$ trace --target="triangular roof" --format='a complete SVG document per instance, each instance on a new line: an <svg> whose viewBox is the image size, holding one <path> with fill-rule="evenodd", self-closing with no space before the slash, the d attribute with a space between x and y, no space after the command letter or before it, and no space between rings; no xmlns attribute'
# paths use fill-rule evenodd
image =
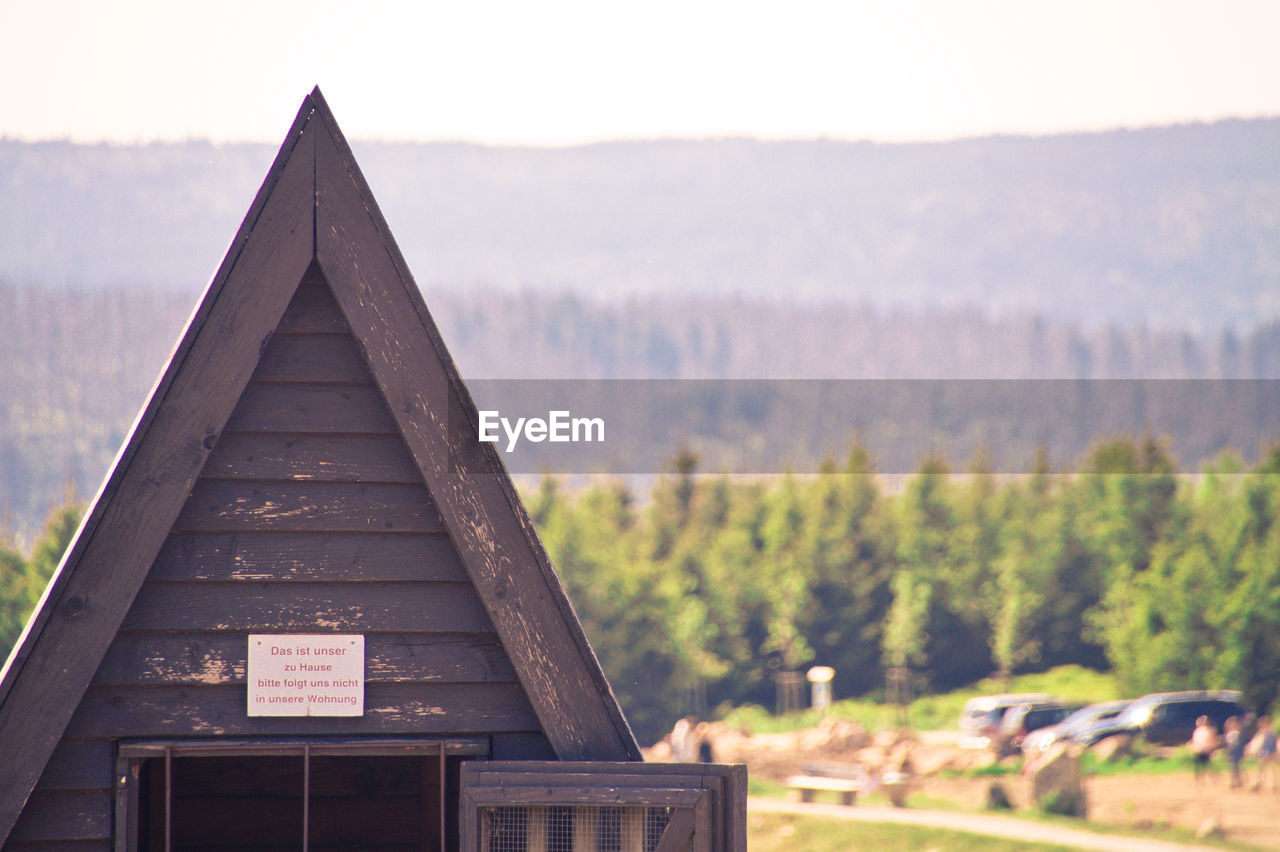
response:
<svg viewBox="0 0 1280 852"><path fill-rule="evenodd" d="M562 760L638 760L638 747L535 531L493 446L468 440L451 416L476 422L474 406L340 131L318 88L307 97L245 219L0 677L0 844L7 837L135 598L299 284L310 268L319 270L341 308L448 533L557 755Z"/></svg>

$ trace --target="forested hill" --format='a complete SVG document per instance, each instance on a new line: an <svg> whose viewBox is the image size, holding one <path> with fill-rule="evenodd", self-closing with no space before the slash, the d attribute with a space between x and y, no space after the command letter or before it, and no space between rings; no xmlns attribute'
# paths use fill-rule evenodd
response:
<svg viewBox="0 0 1280 852"><path fill-rule="evenodd" d="M420 284L435 291L525 290L606 296L726 295L923 307L975 304L994 315L1028 314L1214 332L1229 324L1245 330L1280 312L1280 118L1041 138L999 137L933 144L891 145L829 141L767 142L740 140L624 142L554 149L486 147L476 145L355 143L356 155ZM275 153L271 146L188 143L118 146L0 141L0 278L88 285L145 283L195 297L220 258Z"/></svg>
<svg viewBox="0 0 1280 852"><path fill-rule="evenodd" d="M443 292L428 292L427 300L465 379L976 379L1255 379L1280 379L1280 322L1263 323L1247 332L1202 335L1119 326L1090 330L1071 323L1034 317L997 319L971 307L900 313L847 304L793 305L735 297L653 298L618 304L567 295ZM146 287L66 288L0 282L0 526L0 530L29 540L48 510L63 501L68 485L83 498L92 495L177 338L196 298ZM759 411L753 424L766 462L780 467L812 461L823 447L798 446L798 435L780 432L769 411ZM1193 470L1226 440L1213 417L1195 417L1172 439L1184 469ZM1280 438L1261 418L1230 439L1246 459ZM871 450L882 458L894 455L911 469L930 447L915 444L907 431L898 429L900 446L872 442ZM1085 445L1051 448L1057 465L1070 464ZM952 464L966 463L969 450L952 449ZM1079 438L1091 441L1097 428L1088 424ZM1185 446L1208 448L1202 453L1187 453Z"/></svg>

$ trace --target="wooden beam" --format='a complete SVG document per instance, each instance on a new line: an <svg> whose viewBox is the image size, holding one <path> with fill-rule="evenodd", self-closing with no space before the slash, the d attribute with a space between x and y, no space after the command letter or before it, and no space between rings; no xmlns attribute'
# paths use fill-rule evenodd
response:
<svg viewBox="0 0 1280 852"><path fill-rule="evenodd" d="M322 629L342 633L436 631L442 633L482 633L493 629L487 614L470 583L319 584L301 583L256 585L248 588L237 583L147 583L121 626L128 630L249 632L266 633L312 632Z"/></svg>
<svg viewBox="0 0 1280 852"><path fill-rule="evenodd" d="M653 852L686 852L693 838L696 825L694 811L690 808L678 808L672 810L670 819L659 840Z"/></svg>
<svg viewBox="0 0 1280 852"><path fill-rule="evenodd" d="M352 532L393 532L436 533L444 529L438 512L421 484L322 482L258 482L202 479L172 523L173 529L186 532L243 533L262 531L331 533Z"/></svg>
<svg viewBox="0 0 1280 852"><path fill-rule="evenodd" d="M171 533L162 548L148 577L152 581L313 582L364 583L420 581L425 582L470 582L449 537L442 532L431 534L386 533L380 531L324 534L289 532L257 532L246 534Z"/></svg>
<svg viewBox="0 0 1280 852"><path fill-rule="evenodd" d="M425 687L420 684L366 684L364 717L246 717L246 687L242 684L203 686L90 687L67 729L69 735L84 738L153 738L195 736L373 735L382 734L405 736L416 734L439 736L537 730L538 721L519 685L515 683L443 683Z"/></svg>
<svg viewBox="0 0 1280 852"><path fill-rule="evenodd" d="M227 430L280 432L303 431L313 433L350 433L395 434L395 423L391 418L376 387L361 385L291 385L281 386L254 383L245 390L242 402L225 426ZM307 424L301 431L298 424Z"/></svg>
<svg viewBox="0 0 1280 852"><path fill-rule="evenodd" d="M245 634L147 632L121 632L97 671L93 683L100 686L198 685L245 684L247 671L247 640ZM494 633L459 634L418 632L365 634L365 684L392 683L473 683L518 682L516 674ZM54 766L59 754L55 752L50 768Z"/></svg>

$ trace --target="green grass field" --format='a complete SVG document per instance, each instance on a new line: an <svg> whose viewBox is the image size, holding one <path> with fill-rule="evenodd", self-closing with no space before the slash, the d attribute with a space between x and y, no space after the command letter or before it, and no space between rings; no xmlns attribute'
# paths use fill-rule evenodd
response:
<svg viewBox="0 0 1280 852"><path fill-rule="evenodd" d="M950 693L918 697L909 708L908 723L914 730L932 730L956 728L964 703L972 697L1003 692L1042 692L1063 700L1087 703L1111 700L1121 697L1114 680L1110 675L1075 666L1063 666L1041 673L1014 677L1005 683L987 679ZM811 710L777 717L758 705L748 705L730 710L723 715L723 721L736 727L744 728L752 733L774 733L814 727L824 716ZM872 699L859 698L835 701L826 716L859 722L870 730L897 726L896 708Z"/></svg>

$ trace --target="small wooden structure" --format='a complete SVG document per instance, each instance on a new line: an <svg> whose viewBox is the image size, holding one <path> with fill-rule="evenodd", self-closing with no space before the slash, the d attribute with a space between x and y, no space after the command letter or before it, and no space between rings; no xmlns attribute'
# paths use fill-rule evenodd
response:
<svg viewBox="0 0 1280 852"><path fill-rule="evenodd" d="M475 409L333 116L317 89L307 97L248 214L0 679L0 845L4 850L345 849L587 850L744 850L745 777L742 767L642 764L636 742L494 448L475 439Z"/></svg>

